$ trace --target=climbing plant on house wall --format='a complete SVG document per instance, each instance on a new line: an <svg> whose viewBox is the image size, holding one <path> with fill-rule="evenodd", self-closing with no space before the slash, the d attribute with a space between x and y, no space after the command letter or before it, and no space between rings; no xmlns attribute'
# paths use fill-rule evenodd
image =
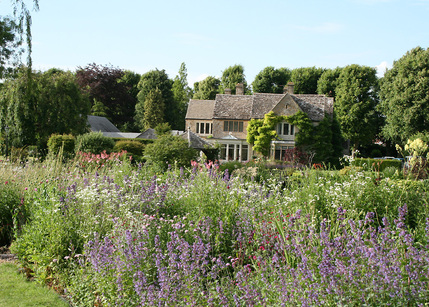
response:
<svg viewBox="0 0 429 307"><path fill-rule="evenodd" d="M271 141L277 137L276 128L277 124L284 121L298 128L298 132L295 137L295 146L300 150L307 152L311 151L315 153L314 159L315 163L324 162L334 163L341 154L341 149L336 144L341 143L337 138L341 138L340 133L335 128L335 120L328 116L325 117L316 129L307 114L301 111L291 116L278 116L272 111L265 115L264 119L252 119L249 123L247 130L247 142L252 145L253 150L262 154L263 156L268 157L270 152Z"/></svg>

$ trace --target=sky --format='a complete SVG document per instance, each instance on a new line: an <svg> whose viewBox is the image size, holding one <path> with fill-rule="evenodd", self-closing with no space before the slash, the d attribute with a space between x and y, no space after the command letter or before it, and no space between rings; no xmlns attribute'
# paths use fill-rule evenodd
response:
<svg viewBox="0 0 429 307"><path fill-rule="evenodd" d="M289 68L310 67L334 68L354 64L376 67L380 75L410 50L418 46L429 48L429 0L246 0L219 0L215 1L197 0L120 0L39 0L40 10L32 13L33 68L44 71L53 67L72 71L92 63L111 66L143 74L153 69L165 70L171 79L177 75L182 61L186 64L189 85L208 76L220 77L227 67L238 64L243 65L247 83L251 83L259 72L268 66ZM0 16L12 15L11 0L0 0ZM27 6L32 7L31 0L26 0Z"/></svg>

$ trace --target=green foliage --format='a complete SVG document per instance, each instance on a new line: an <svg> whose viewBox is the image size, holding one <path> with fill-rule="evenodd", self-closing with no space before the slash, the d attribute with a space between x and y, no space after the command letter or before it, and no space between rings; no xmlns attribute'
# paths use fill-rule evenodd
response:
<svg viewBox="0 0 429 307"><path fill-rule="evenodd" d="M167 123L160 123L154 128L157 136L168 134L170 133L171 135L171 126Z"/></svg>
<svg viewBox="0 0 429 307"><path fill-rule="evenodd" d="M325 95L329 97L336 97L336 88L338 85L338 79L341 73L342 69L342 68L338 67L334 69L328 69L323 72L319 79L317 83L317 93L320 94Z"/></svg>
<svg viewBox="0 0 429 307"><path fill-rule="evenodd" d="M388 70L381 82L380 96L381 100L378 108L385 117L385 124L382 130L383 135L388 139L396 143L403 144L413 135L419 132L429 132L427 121L429 114L429 49L424 49L420 47L416 47L408 52L397 61L394 62L392 69Z"/></svg>
<svg viewBox="0 0 429 307"><path fill-rule="evenodd" d="M185 130L185 120L186 112L189 100L192 98L192 89L188 86L187 77L187 71L185 63L182 63L178 74L175 78L173 83L172 88L174 99L178 105L178 113L176 116L177 123L175 126L180 130Z"/></svg>
<svg viewBox="0 0 429 307"><path fill-rule="evenodd" d="M13 20L9 19L10 18L0 16L0 74L0 80L1 80L10 75L13 71L14 67L17 63L17 59L22 51L19 47L21 43L17 34L18 30Z"/></svg>
<svg viewBox="0 0 429 307"><path fill-rule="evenodd" d="M224 93L227 88L231 89L231 94L236 94L236 85L241 82L244 86L244 92L245 94L250 91L247 87L247 82L245 78L244 71L244 67L241 65L235 65L227 68L222 72L222 74L220 86L220 93Z"/></svg>
<svg viewBox="0 0 429 307"><path fill-rule="evenodd" d="M289 123L298 127L298 132L295 137L295 142L296 146L305 149L313 142L313 132L314 130L312 122L306 113L300 111L295 114L285 118Z"/></svg>
<svg viewBox="0 0 429 307"><path fill-rule="evenodd" d="M98 154L104 151L110 153L114 147L115 143L113 139L106 137L100 132L91 132L81 135L77 136L75 146L75 151L79 151L83 152L88 153Z"/></svg>
<svg viewBox="0 0 429 307"><path fill-rule="evenodd" d="M155 127L160 124L164 122L165 104L160 90L156 88L155 90L151 90L146 97L144 104L144 114L143 123L144 130Z"/></svg>
<svg viewBox="0 0 429 307"><path fill-rule="evenodd" d="M67 158L71 158L73 155L75 151L75 138L73 135L67 134L69 135L64 134L62 135L58 134L54 134L50 136L50 137L47 144L49 154L53 155L57 155L61 152L63 156Z"/></svg>
<svg viewBox="0 0 429 307"><path fill-rule="evenodd" d="M273 93L282 94L285 86L290 79L291 73L289 69L285 68L276 69L271 66L265 68L256 75L255 79L252 84L253 92L258 93Z"/></svg>
<svg viewBox="0 0 429 307"><path fill-rule="evenodd" d="M352 166L361 167L364 169L368 170L379 171L381 172L388 168L394 167L395 169L400 170L402 169L402 163L400 160L392 159L382 159L360 158L355 158L351 163Z"/></svg>
<svg viewBox="0 0 429 307"><path fill-rule="evenodd" d="M239 161L227 161L229 162L222 163L219 167L220 172L223 173L227 170L230 175L236 170L243 168L245 166Z"/></svg>
<svg viewBox="0 0 429 307"><path fill-rule="evenodd" d="M210 76L207 77L207 78L199 82L195 82L194 85L194 92L193 99L206 100L214 100L216 96L217 93L219 93L220 80L214 77Z"/></svg>
<svg viewBox="0 0 429 307"><path fill-rule="evenodd" d="M156 122L158 123L166 121L171 125L173 129L177 129L177 115L179 111L179 104L174 98L172 88L173 84L173 80L170 79L165 71L156 69L148 72L142 75L138 87L139 91L138 96L138 103L136 106L136 120L142 121L141 114L144 114L144 121L152 121L151 119L146 117L146 106L145 104L151 91L154 92L158 89L161 94L162 100L164 104L164 114L162 120Z"/></svg>
<svg viewBox="0 0 429 307"><path fill-rule="evenodd" d="M317 94L317 84L319 79L324 72L324 68L308 67L303 67L301 68L296 68L291 71L291 80L294 84L294 94Z"/></svg>
<svg viewBox="0 0 429 307"><path fill-rule="evenodd" d="M378 129L379 120L379 116L375 109L378 102L378 80L376 76L376 69L371 67L355 65L350 65L342 69L338 80L338 84L336 88L336 100L334 106L334 110L341 127L342 132L345 139L350 139L352 146L356 149L360 145L364 145L369 143L373 140Z"/></svg>
<svg viewBox="0 0 429 307"><path fill-rule="evenodd" d="M5 246L9 246L12 241L14 237L14 229L20 226L18 223L17 215L21 206L21 197L18 190L17 186L11 182L7 181L0 183L0 247Z"/></svg>
<svg viewBox="0 0 429 307"><path fill-rule="evenodd" d="M44 73L36 73L32 74L32 82L29 82L27 72L23 69L16 79L6 81L0 99L1 116L0 119L0 126L10 126L10 138L14 146L31 145L38 145L42 148L46 148L47 141L50 135L55 133L62 134L66 134L70 133L75 135L86 131L87 125L87 115L90 110L90 105L88 100L82 93L77 83L74 75L70 72L64 72L56 69L52 69Z"/></svg>
<svg viewBox="0 0 429 307"><path fill-rule="evenodd" d="M187 141L177 136L174 136L170 134L160 135L152 144L147 145L144 153L147 163L154 165L158 167L162 170L166 170L169 165L180 167L185 167L189 166L192 160L196 160L198 153L195 149L189 147Z"/></svg>
<svg viewBox="0 0 429 307"><path fill-rule="evenodd" d="M140 161L143 155L143 153L145 146L141 142L130 140L122 140L124 141L120 141L116 142L113 148L113 152L120 152L125 151L130 154L133 158L133 160Z"/></svg>
<svg viewBox="0 0 429 307"><path fill-rule="evenodd" d="M247 139L248 143L252 145L254 151L261 153L264 157L268 157L270 152L271 141L277 136L275 129L277 123L281 121L283 117L274 115L276 114L272 111L265 115L263 120L252 119L249 124L247 130Z"/></svg>

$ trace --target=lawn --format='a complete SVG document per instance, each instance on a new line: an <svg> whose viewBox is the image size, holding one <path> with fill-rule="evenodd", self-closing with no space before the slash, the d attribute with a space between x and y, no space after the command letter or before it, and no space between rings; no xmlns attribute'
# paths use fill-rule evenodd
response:
<svg viewBox="0 0 429 307"><path fill-rule="evenodd" d="M17 265L10 263L0 263L0 307L8 307L12 306L21 307L29 306L33 307L40 306L68 306L70 305L55 292L39 284L27 280L25 276L19 273Z"/></svg>

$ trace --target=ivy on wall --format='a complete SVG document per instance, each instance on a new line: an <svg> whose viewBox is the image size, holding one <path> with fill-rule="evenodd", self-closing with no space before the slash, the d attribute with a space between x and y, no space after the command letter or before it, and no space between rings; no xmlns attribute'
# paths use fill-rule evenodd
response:
<svg viewBox="0 0 429 307"><path fill-rule="evenodd" d="M338 159L342 154L342 149L341 145L342 139L338 124L334 118L327 116L315 127L306 113L300 111L293 115L289 116L278 116L272 111L264 115L264 119L252 119L247 128L247 141L252 147L254 151L259 153L266 157L270 154L271 141L278 137L276 130L277 123L286 122L298 128L298 132L295 137L295 146L300 150L314 153L314 158L313 162L318 163L324 162L334 164L338 161Z"/></svg>

